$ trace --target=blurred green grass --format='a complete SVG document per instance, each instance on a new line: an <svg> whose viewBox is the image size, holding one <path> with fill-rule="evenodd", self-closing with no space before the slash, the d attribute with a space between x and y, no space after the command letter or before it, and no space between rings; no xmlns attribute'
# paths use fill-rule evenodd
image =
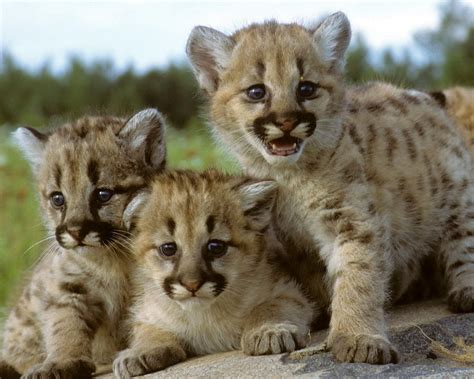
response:
<svg viewBox="0 0 474 379"><path fill-rule="evenodd" d="M46 236L39 212L39 206L36 199L36 185L31 174L27 163L17 148L12 145L9 136L13 129L5 126L0 126L0 310L12 301L17 289L20 285L21 279L31 267L47 244L43 243L30 247ZM201 170L206 168L213 167L229 172L238 172L237 165L222 152L217 149L212 139L204 126L196 123L183 130L169 129L167 133L168 160L170 168Z"/></svg>

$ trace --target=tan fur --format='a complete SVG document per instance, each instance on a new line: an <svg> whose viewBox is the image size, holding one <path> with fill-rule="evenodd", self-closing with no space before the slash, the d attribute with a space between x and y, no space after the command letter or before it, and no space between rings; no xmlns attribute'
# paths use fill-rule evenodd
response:
<svg viewBox="0 0 474 379"><path fill-rule="evenodd" d="M25 378L50 377L89 377L97 364L111 363L116 352L124 347L125 337L122 320L129 298L128 279L132 256L129 251L130 227L133 221L135 198L144 188L164 162L163 124L160 115L154 110L144 110L129 120L109 117L86 117L65 125L47 135L29 128L20 128L14 135L20 147L30 160L37 181L41 210L49 232L47 239L49 243L5 324L0 377L12 376L13 369L23 374ZM62 194L65 200L62 206L53 206L52 194ZM106 190L113 190L111 198L101 202L98 196Z"/></svg>
<svg viewBox="0 0 474 379"><path fill-rule="evenodd" d="M471 158L455 126L429 95L420 92L399 89L385 83L370 83L364 86L348 88L343 83L343 54L349 43L350 27L347 18L341 13L336 13L311 30L296 24L265 23L252 25L228 36L207 27L196 27L189 38L187 52L201 86L210 96L210 117L217 140L234 154L248 174L261 178L272 177L281 185L276 204L278 235L294 258L293 269L315 300L326 306L331 313L329 344L336 358L342 361L385 363L397 361L397 353L387 338L383 305L401 299L423 274L434 281L435 273L426 262L435 257L445 276L445 281L431 284L447 287L449 306L455 311L474 311L474 207ZM257 94L265 94L257 100L251 97L257 84ZM316 92L308 90L308 82L315 84Z"/></svg>
<svg viewBox="0 0 474 379"><path fill-rule="evenodd" d="M155 179L150 198L137 224L138 233L136 247L138 271L136 275L136 302L132 309L133 334L130 348L121 353L114 363L115 374L119 377L135 376L159 370L183 360L190 356L239 349L250 355L281 353L305 346L313 309L297 285L285 271L281 261L283 250L275 239L271 225L271 211L276 193L276 183L272 181L259 181L242 177L227 176L213 171L204 173L174 172L161 175ZM175 253L170 257L164 257L159 247L174 242ZM208 244L223 244L227 247L222 255L209 251Z"/></svg>
<svg viewBox="0 0 474 379"><path fill-rule="evenodd" d="M453 117L461 131L468 145L474 154L474 88L456 86L444 90L440 92L434 92L433 94L436 99L440 101L442 106L446 109L449 115Z"/></svg>

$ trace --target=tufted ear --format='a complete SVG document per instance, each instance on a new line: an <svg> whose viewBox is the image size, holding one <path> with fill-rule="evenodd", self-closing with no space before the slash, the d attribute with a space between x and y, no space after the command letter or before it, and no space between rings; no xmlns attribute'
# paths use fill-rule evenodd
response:
<svg viewBox="0 0 474 379"><path fill-rule="evenodd" d="M256 230L260 230L266 227L270 223L272 216L272 210L276 198L278 185L275 181L267 180L263 181L246 181L238 186L238 190L241 197L241 205L245 216L247 217L252 228Z"/></svg>
<svg viewBox="0 0 474 379"><path fill-rule="evenodd" d="M313 33L313 40L320 55L323 61L326 62L337 69L342 70L344 59L344 54L349 45L351 37L351 29L349 21L345 14L342 12L338 12L329 16L321 22Z"/></svg>
<svg viewBox="0 0 474 379"><path fill-rule="evenodd" d="M137 193L127 205L123 213L123 218L124 224L127 230L133 229L140 212L148 201L150 196L149 192L146 189Z"/></svg>
<svg viewBox="0 0 474 379"><path fill-rule="evenodd" d="M15 143L21 150L29 162L33 172L37 171L38 167L42 161L44 149L49 136L40 132L35 129L28 127L20 127L12 133L12 137Z"/></svg>
<svg viewBox="0 0 474 379"><path fill-rule="evenodd" d="M165 127L165 123L161 114L155 109L150 108L143 110L132 116L118 132L117 135L129 149L136 159L144 161L146 165L159 169L164 167L166 163Z"/></svg>
<svg viewBox="0 0 474 379"><path fill-rule="evenodd" d="M235 43L232 38L212 28L201 26L196 26L193 29L187 41L186 52L200 86L209 94L214 93L218 87L220 74L228 65Z"/></svg>

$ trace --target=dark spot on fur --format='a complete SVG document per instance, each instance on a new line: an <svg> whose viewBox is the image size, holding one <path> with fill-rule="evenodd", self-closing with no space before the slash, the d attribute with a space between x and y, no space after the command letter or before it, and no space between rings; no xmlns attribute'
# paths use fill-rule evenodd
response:
<svg viewBox="0 0 474 379"><path fill-rule="evenodd" d="M99 171L98 163L96 160L92 159L88 161L87 174L90 181L93 185L96 185L99 179L100 172Z"/></svg>
<svg viewBox="0 0 474 379"><path fill-rule="evenodd" d="M60 285L61 290L72 293L77 294L83 295L87 293L88 292L86 288L83 284L79 283L67 282L61 282Z"/></svg>
<svg viewBox="0 0 474 379"><path fill-rule="evenodd" d="M176 225L176 223L173 218L168 218L167 220L167 224L168 232L173 236L175 231Z"/></svg>
<svg viewBox="0 0 474 379"><path fill-rule="evenodd" d="M214 229L215 225L215 217L212 215L211 215L207 218L206 222L207 230L210 235Z"/></svg>

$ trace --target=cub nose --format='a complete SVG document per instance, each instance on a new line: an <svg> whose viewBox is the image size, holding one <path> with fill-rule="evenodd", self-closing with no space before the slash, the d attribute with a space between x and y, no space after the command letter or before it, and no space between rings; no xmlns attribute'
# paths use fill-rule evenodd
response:
<svg viewBox="0 0 474 379"><path fill-rule="evenodd" d="M192 280L183 280L179 282L188 290L188 291L193 293L193 294L198 291L201 286L203 285L203 281L201 280L194 279Z"/></svg>
<svg viewBox="0 0 474 379"><path fill-rule="evenodd" d="M284 132L291 132L299 123L297 119L293 117L283 117L285 118L277 119L276 122L276 126L279 128Z"/></svg>
<svg viewBox="0 0 474 379"><path fill-rule="evenodd" d="M67 231L75 240L80 241L81 237L80 236L81 228L77 226L75 227L69 227L68 226Z"/></svg>

